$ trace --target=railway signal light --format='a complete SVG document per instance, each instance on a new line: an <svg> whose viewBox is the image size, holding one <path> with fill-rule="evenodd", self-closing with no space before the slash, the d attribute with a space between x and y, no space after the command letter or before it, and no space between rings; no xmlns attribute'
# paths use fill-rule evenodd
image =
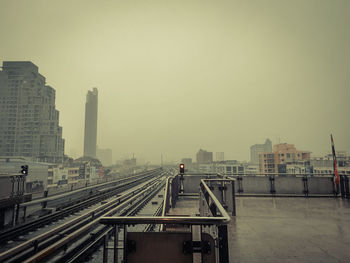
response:
<svg viewBox="0 0 350 263"><path fill-rule="evenodd" d="M26 175L28 175L28 165L22 165L21 168L21 174Z"/></svg>
<svg viewBox="0 0 350 263"><path fill-rule="evenodd" d="M184 174L185 170L185 165L184 164L180 164L179 169L180 167L180 174Z"/></svg>

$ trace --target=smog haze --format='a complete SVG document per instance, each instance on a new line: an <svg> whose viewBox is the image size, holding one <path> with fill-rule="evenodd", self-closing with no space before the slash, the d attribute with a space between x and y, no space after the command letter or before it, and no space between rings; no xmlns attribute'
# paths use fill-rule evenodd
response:
<svg viewBox="0 0 350 263"><path fill-rule="evenodd" d="M185 157L193 157L200 148L215 152L225 152L225 159L249 160L249 147L270 137L273 143L284 142L295 144L298 149L311 151L315 155L322 155L331 151L329 135L333 134L337 150L350 151L349 129L350 97L350 2L337 0L257 1L20 1L0 0L1 35L0 58L4 61L31 61L39 67L39 72L46 77L47 84L56 89L56 107L60 112L60 122L65 140L65 153L76 158L83 155L84 125L84 110L87 91L97 86L99 93L97 143L99 147L113 149L113 159L130 158L133 153L141 160L159 163L161 153L165 161L177 161Z"/></svg>

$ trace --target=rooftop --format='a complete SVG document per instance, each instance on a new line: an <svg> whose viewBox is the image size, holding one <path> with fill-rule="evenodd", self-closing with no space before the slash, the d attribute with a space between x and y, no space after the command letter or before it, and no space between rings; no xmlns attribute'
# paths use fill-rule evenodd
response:
<svg viewBox="0 0 350 263"><path fill-rule="evenodd" d="M230 259L234 262L326 262L349 262L350 258L350 204L349 200L345 200L332 198L281 198L245 197L236 199L237 216L230 221L229 232Z"/></svg>
<svg viewBox="0 0 350 263"><path fill-rule="evenodd" d="M271 263L276 262L350 262L350 201L338 198L306 198L294 197L290 198L282 197L236 197L236 217L232 217L228 226L229 246L229 254L230 262L267 262ZM181 196L176 204L177 208L171 210L169 214L186 213L192 215L198 213L198 200Z"/></svg>

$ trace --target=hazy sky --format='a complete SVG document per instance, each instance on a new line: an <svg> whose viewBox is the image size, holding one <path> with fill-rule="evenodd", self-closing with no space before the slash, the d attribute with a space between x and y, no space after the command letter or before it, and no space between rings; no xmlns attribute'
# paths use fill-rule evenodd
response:
<svg viewBox="0 0 350 263"><path fill-rule="evenodd" d="M166 160L179 160L183 157L194 157L199 148L214 152L223 150L226 159L249 160L249 147L256 143L262 143L269 137L274 143L281 142L294 143L298 149L312 151L316 156L330 151L330 132L334 135L336 150L347 150L350 154L350 85L350 0L333 0L207 1L165 1L100 1L0 0L0 60L30 60L39 67L39 71L56 91L56 106L60 113L60 123L66 143L66 153L75 157L82 155L85 102L87 90L95 86L99 90L98 145L103 148L113 148L114 160L134 154L141 159L159 162L161 152Z"/></svg>

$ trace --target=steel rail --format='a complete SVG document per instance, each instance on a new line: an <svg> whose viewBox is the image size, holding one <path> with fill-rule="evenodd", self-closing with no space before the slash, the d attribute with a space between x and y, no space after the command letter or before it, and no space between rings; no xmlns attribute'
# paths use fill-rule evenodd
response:
<svg viewBox="0 0 350 263"><path fill-rule="evenodd" d="M81 258L84 257L87 252L87 251L91 250L95 247L101 245L106 235L110 235L112 233L113 229L114 228L108 227L105 231L99 234L99 235L94 241L87 245L85 249L81 251L80 251L75 255L69 259L65 261L66 263L81 262L82 262Z"/></svg>
<svg viewBox="0 0 350 263"><path fill-rule="evenodd" d="M146 232L154 231L155 225L156 224L148 224L143 231ZM160 216L162 212L162 209L163 205L161 204L157 209L153 215L154 216ZM164 200L163 201L164 203Z"/></svg>
<svg viewBox="0 0 350 263"><path fill-rule="evenodd" d="M155 195L160 191L158 190L159 191L154 191L153 193L149 195L134 207L130 210L132 211L127 211L127 216L133 216L139 212ZM160 188L165 184L160 184L159 188Z"/></svg>
<svg viewBox="0 0 350 263"><path fill-rule="evenodd" d="M159 180L144 190L137 194L133 196L125 202L110 210L101 216L95 219L89 223L73 232L64 237L55 243L44 249L38 253L23 262L39 262L44 259L58 251L62 247L69 243L74 241L82 235L83 235L88 231L95 225L99 224L101 217L110 216L116 213L120 210L126 207L129 203L134 201L139 197L151 190L159 184Z"/></svg>
<svg viewBox="0 0 350 263"><path fill-rule="evenodd" d="M152 175L158 172L160 170L156 169L154 170L148 171L144 173L141 173L131 177L128 177L98 184L91 185L86 187L84 187L70 191L56 194L48 197L32 200L32 201L21 204L21 207L26 206L38 204L42 203L46 201L52 201L80 192L85 191L99 187L101 187L116 184L113 186L118 186L118 184L134 180L136 178L143 177L147 177Z"/></svg>
<svg viewBox="0 0 350 263"><path fill-rule="evenodd" d="M128 192L125 194L110 201L95 209L84 214L61 225L47 232L33 238L15 247L10 249L7 251L0 254L0 262L1 262L27 249L31 248L35 244L37 244L53 236L60 232L77 224L86 219L93 218L97 212L104 211L108 209L112 208L116 205L120 205L120 203L124 201L130 197L135 196L135 193L139 194L140 191L145 188L156 181L158 181L156 177L149 182L144 185L140 188L133 191Z"/></svg>
<svg viewBox="0 0 350 263"><path fill-rule="evenodd" d="M128 182L127 180L125 184L120 184L114 187L115 189L105 193L92 196L92 197L79 203L73 205L60 210L52 214L41 217L37 219L7 230L3 231L0 235L0 242L4 242L11 239L26 232L57 220L61 218L65 217L70 214L72 214L102 200L109 198L117 193L115 192L123 191L123 188L127 187L138 182L148 178L150 176L155 175L152 173L147 175L139 176L138 180ZM132 178L135 179L135 177Z"/></svg>
<svg viewBox="0 0 350 263"><path fill-rule="evenodd" d="M105 240L105 236L113 232L114 228L109 226L102 226L100 225L95 228L100 230L93 230L93 235L90 231L90 235L84 237L85 241L79 240L81 244L77 246L70 249L70 251L66 251L62 257L50 259L51 260L58 263L63 262L81 262L86 258L93 253L93 251L97 249L99 245L101 245ZM118 212L122 215L130 216L130 215L134 214L134 210L139 208L139 205L149 201L153 196L159 192L162 187L163 187L164 183L160 183L150 194L148 194L146 199L142 198L141 203L133 202L127 210L122 210L125 212Z"/></svg>

